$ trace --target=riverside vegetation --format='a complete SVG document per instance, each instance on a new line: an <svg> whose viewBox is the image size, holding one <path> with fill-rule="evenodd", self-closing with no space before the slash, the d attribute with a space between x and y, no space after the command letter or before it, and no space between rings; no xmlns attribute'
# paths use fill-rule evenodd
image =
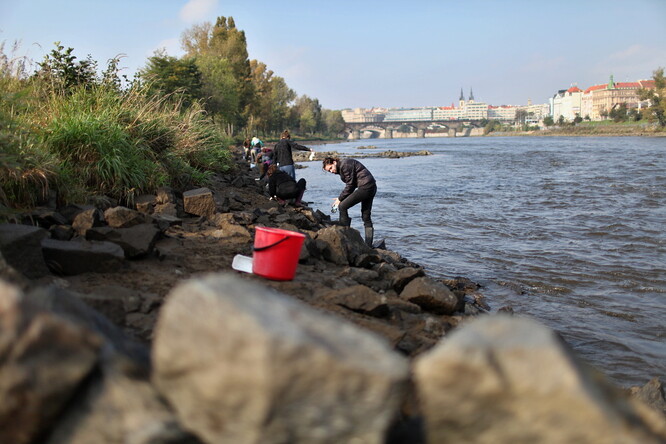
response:
<svg viewBox="0 0 666 444"><path fill-rule="evenodd" d="M462 278L444 282L428 277L425 270L391 250L366 247L356 229L335 226L326 215L304 208L288 208L269 201L235 148L229 120L215 121L200 103L177 93L155 94L150 83L121 88L114 63L100 78L93 77L90 63L75 64L70 51L59 48L43 65L39 75L27 79L3 68L0 92L0 195L4 221L0 228L0 441L16 443L56 443L383 442L663 442L666 438L663 389L657 378L629 397L583 363L550 330L527 318L490 315L476 285ZM298 230L307 235L295 281L277 282L230 271L234 254L251 254L253 231L259 225ZM219 32L234 29L218 20Z"/></svg>

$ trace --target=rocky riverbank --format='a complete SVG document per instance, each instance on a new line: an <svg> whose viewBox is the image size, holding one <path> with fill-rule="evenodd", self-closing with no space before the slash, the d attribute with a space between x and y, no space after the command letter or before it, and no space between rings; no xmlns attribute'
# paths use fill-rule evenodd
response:
<svg viewBox="0 0 666 444"><path fill-rule="evenodd" d="M238 168L232 175L216 177L210 187L182 192L167 189L137 199L134 208L120 207L104 198L91 199L91 205L40 209L13 224L0 225L0 355L0 443L108 443L331 442L513 442L527 439L542 442L659 442L666 439L663 388L657 379L628 397L582 363L551 331L527 318L491 315L478 286L463 277L444 282L431 278L423 268L392 250L367 247L356 230L337 226L328 215L310 209L281 206L265 197L253 173L237 152ZM275 281L231 270L235 254L251 256L255 227L266 226L303 232L306 236L294 281Z"/></svg>

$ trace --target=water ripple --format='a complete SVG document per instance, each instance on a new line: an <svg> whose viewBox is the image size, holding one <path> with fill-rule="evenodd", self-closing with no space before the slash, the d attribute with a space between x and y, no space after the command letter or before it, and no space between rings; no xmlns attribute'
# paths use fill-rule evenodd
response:
<svg viewBox="0 0 666 444"><path fill-rule="evenodd" d="M517 312L535 317L561 333L577 352L620 384L643 384L655 376L666 377L666 230L666 138L485 138L372 140L379 150L409 151L427 148L434 156L362 160L377 179L379 191L374 206L375 238L386 238L388 247L423 265L433 274L445 277L463 275L484 284L484 294L494 308L511 304ZM325 213L342 186L340 179L312 167L297 172L308 180L307 200ZM353 152L367 140L334 145L337 152ZM352 209L353 227L363 228L356 207Z"/></svg>

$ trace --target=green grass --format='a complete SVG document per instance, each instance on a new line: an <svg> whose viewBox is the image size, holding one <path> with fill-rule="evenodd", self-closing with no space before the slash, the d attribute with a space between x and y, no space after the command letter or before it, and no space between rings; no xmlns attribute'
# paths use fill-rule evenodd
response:
<svg viewBox="0 0 666 444"><path fill-rule="evenodd" d="M170 97L152 97L140 85L122 91L103 85L86 85L62 93L50 90L45 82L36 78L18 78L0 69L0 204L6 208L23 209L44 203L50 193L56 193L59 203L82 202L90 195L104 195L130 204L138 194L154 192L159 186L169 185L178 189L204 185L213 172L231 169L231 157L227 148L233 142L224 136L197 104L187 109Z"/></svg>

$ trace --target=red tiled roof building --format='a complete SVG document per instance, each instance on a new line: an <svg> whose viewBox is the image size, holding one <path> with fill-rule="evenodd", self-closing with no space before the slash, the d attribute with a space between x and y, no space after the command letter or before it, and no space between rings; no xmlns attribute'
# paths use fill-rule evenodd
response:
<svg viewBox="0 0 666 444"><path fill-rule="evenodd" d="M598 120L602 118L602 114L610 112L614 108L624 103L630 108L640 108L646 105L640 101L638 92L641 88L648 89L654 89L655 85L654 80L641 80L634 82L614 82L612 74L608 83L592 86L585 90L583 96L583 102L587 102L582 105L585 114L588 114L592 120Z"/></svg>

